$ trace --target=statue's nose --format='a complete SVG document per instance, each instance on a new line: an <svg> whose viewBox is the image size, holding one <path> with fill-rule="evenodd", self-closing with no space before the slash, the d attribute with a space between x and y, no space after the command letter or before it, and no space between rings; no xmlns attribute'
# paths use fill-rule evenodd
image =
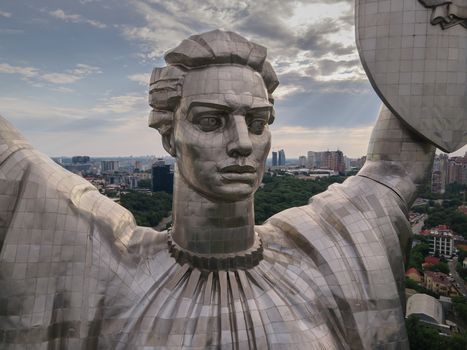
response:
<svg viewBox="0 0 467 350"><path fill-rule="evenodd" d="M234 115L231 121L232 123L229 129L229 141L227 145L227 152L229 156L234 157L244 156L245 157L251 154L252 150L252 144L249 133L248 126L245 119L244 115Z"/></svg>

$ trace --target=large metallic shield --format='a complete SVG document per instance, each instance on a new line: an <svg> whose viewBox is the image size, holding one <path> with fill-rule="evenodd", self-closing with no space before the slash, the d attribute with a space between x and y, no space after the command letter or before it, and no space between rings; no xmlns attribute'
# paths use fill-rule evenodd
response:
<svg viewBox="0 0 467 350"><path fill-rule="evenodd" d="M387 107L416 131L428 139L444 151L453 152L467 143L467 0L356 0L356 41L362 63L374 88Z"/></svg>

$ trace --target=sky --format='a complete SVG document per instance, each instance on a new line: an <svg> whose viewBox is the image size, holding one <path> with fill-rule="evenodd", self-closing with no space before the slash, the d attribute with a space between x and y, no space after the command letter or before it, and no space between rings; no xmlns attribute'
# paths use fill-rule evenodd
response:
<svg viewBox="0 0 467 350"><path fill-rule="evenodd" d="M348 157L359 157L365 154L372 127L376 119L381 102L372 89L360 64L355 45L354 33L353 0L305 0L301 1L265 0L126 0L37 0L33 1L0 0L0 114L14 124L35 147L50 156L88 155L93 156L165 155L158 132L148 127L147 85L152 68L164 66L163 54L191 35L219 28L234 31L268 48L268 57L276 71L281 84L275 92L276 121L271 126L273 150L284 149L288 158L305 155L308 150L318 151L341 149Z"/></svg>

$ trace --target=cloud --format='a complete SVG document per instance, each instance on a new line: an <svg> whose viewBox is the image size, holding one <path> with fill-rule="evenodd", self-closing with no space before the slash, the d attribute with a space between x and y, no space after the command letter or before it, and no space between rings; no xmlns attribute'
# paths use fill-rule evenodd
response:
<svg viewBox="0 0 467 350"><path fill-rule="evenodd" d="M49 89L56 92L64 93L68 93L75 92L75 91L76 90L72 89L66 87L60 86L58 87L54 87Z"/></svg>
<svg viewBox="0 0 467 350"><path fill-rule="evenodd" d="M149 84L149 77L147 73L141 73L139 74L135 74L128 76L128 79L132 81L136 82L140 85L147 87Z"/></svg>
<svg viewBox="0 0 467 350"><path fill-rule="evenodd" d="M274 92L274 98L277 100L281 100L292 94L300 92L303 92L303 89L299 86L291 84L288 85L284 84L280 84L276 89Z"/></svg>
<svg viewBox="0 0 467 350"><path fill-rule="evenodd" d="M82 93L77 82L100 72L98 67L71 64L61 69L53 68L46 62L34 63L35 67L11 61L0 63L0 73L15 74L32 85L55 91L47 93L47 100L23 98L13 106L0 98L1 111L9 111L21 128L31 135L42 133L41 140L50 153L58 154L49 145L59 136L66 143L70 143L69 149L56 146L60 153L81 152L92 148L94 153L106 154L111 150L116 154L123 154L136 143L142 148L132 153L154 153L151 148L160 144L156 141L150 149L142 144L141 139L149 140L149 136L140 137L139 133L146 135L148 106L142 86L147 87L150 67L163 64L163 54L190 35L219 28L234 31L268 48L268 57L276 71L281 83L274 94L276 101L276 121L271 127L273 134L273 147L285 147L288 154L297 155L308 149L342 148L346 152L356 156L364 154L368 138L367 134L357 131L369 128L376 117L379 103L361 67L354 42L353 0L244 0L240 1L222 0L132 0L128 2L117 2L111 7L104 1L81 0L73 9L57 5L44 10L49 21L75 23L106 36L102 51L97 55L88 37L76 37L76 45L84 45L79 57L88 57L85 62L109 62L109 67L99 76L94 85ZM122 65L123 83L118 83L115 74L111 77L106 74L114 72L116 56ZM356 152L346 150L348 136L360 145ZM118 25L107 21L111 19L118 19ZM28 62L20 57L16 62ZM152 137L157 138L157 132L151 132ZM110 30L101 31L107 25ZM112 37L116 30L118 37ZM108 89L108 95L101 92ZM121 142L123 136L128 142ZM69 24L66 28L74 30ZM40 89L28 89L33 92Z"/></svg>
<svg viewBox="0 0 467 350"><path fill-rule="evenodd" d="M105 24L98 21L94 20L87 19L78 14L67 14L61 9L56 9L58 10L50 11L49 14L54 17L62 20L66 22L75 23L85 23L90 25L94 27L102 29L107 27Z"/></svg>
<svg viewBox="0 0 467 350"><path fill-rule="evenodd" d="M75 68L67 70L65 73L46 73L41 75L40 78L45 81L50 83L57 84L70 84L80 80L89 75L93 74L97 74L101 73L100 68L84 64L76 64Z"/></svg>
<svg viewBox="0 0 467 350"><path fill-rule="evenodd" d="M336 128L326 127L317 128L295 127L282 127L272 130L272 144L275 149L285 149L288 154L294 157L301 155L306 155L306 151L344 150L345 156L355 157L359 157L365 154L368 146L368 141L372 130L371 126L362 127L344 128L334 127Z"/></svg>
<svg viewBox="0 0 467 350"><path fill-rule="evenodd" d="M47 103L40 99L30 98L27 99L18 97L0 97L0 105L3 107L1 112L4 117L10 118L14 121L21 124L20 130L26 130L38 128L43 129L52 123L57 123L66 119L84 117L84 109L60 106L55 106Z"/></svg>
<svg viewBox="0 0 467 350"><path fill-rule="evenodd" d="M124 38L140 45L140 55L149 60L161 60L164 53L189 35L217 28L234 31L268 48L268 57L277 73L280 84L274 93L277 118L273 127L305 127L309 136L312 130L321 130L321 139L324 145L326 137L345 138L345 130L370 127L376 117L380 102L372 91L360 62L355 44L354 33L353 1L299 0L286 2L279 0L246 0L239 2L206 0L202 2L191 0L173 0L169 2L156 0L135 0L134 8L141 18L141 25L120 27ZM285 133L280 137L296 143L296 151L308 138L295 140L294 135ZM129 79L147 85L147 77L134 74ZM363 154L368 138L362 134L353 138L361 141ZM326 126L334 131L324 132ZM336 128L342 131L335 132Z"/></svg>
<svg viewBox="0 0 467 350"><path fill-rule="evenodd" d="M31 67L27 67L13 66L7 63L0 63L0 73L13 74L18 74L23 76L29 78L35 77L39 75L39 71L37 68Z"/></svg>
<svg viewBox="0 0 467 350"><path fill-rule="evenodd" d="M13 15L11 13L3 11L0 10L0 17L4 17L9 18Z"/></svg>
<svg viewBox="0 0 467 350"><path fill-rule="evenodd" d="M20 34L24 33L24 30L20 29L6 28L0 28L0 34Z"/></svg>
<svg viewBox="0 0 467 350"><path fill-rule="evenodd" d="M147 99L145 96L135 95L118 95L100 99L95 104L90 106L70 107L60 105L60 100L54 105L39 99L30 98L26 99L22 98L0 97L1 112L5 117L10 118L15 125L21 130L26 132L37 131L45 132L56 131L72 132L79 130L85 132L96 132L103 129L117 131L134 124L135 120L142 126L147 125L146 119L148 114Z"/></svg>
<svg viewBox="0 0 467 350"><path fill-rule="evenodd" d="M13 74L19 74L33 85L41 87L40 82L45 82L53 84L70 84L78 81L89 75L101 73L101 70L97 67L85 64L78 64L73 68L61 73L53 72L43 72L37 68L26 66L14 66L7 63L0 63L0 73Z"/></svg>
<svg viewBox="0 0 467 350"><path fill-rule="evenodd" d="M133 8L141 15L143 26L121 26L123 38L140 43L142 57L149 59L161 59L164 52L173 47L183 39L192 34L217 28L236 31L252 40L260 43L268 48L268 56L279 75L293 72L303 75L311 74L310 67L314 69L313 73L315 78L324 81L360 80L365 78L363 74L354 42L353 13L353 2L349 0L334 1L304 0L289 2L278 0L247 0L239 2L207 0L202 2L191 0L174 0L169 2L157 0L144 1L136 0ZM302 91L300 86L293 89L290 85L286 91ZM332 61L337 63L331 68ZM295 84L289 81L289 85Z"/></svg>
<svg viewBox="0 0 467 350"><path fill-rule="evenodd" d="M142 96L138 94L139 95L127 95L113 96L109 98L102 100L101 99L102 103L94 107L89 110L93 113L104 114L109 113L113 113L122 114L132 112L139 112L144 111L145 115L148 110L147 100L146 96Z"/></svg>

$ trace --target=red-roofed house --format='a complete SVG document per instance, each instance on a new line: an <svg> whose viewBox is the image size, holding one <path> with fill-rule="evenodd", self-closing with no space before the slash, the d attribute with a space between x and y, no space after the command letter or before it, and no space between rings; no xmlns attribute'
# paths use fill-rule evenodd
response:
<svg viewBox="0 0 467 350"><path fill-rule="evenodd" d="M422 282L423 277L422 276L414 267L410 268L406 271L405 276L411 279L412 280L416 281L418 283Z"/></svg>
<svg viewBox="0 0 467 350"><path fill-rule="evenodd" d="M432 256L427 256L426 258L425 256L424 262L425 264L434 265L439 263L440 262L440 258Z"/></svg>
<svg viewBox="0 0 467 350"><path fill-rule="evenodd" d="M440 272L428 271L424 271L424 284L426 288L438 294L448 296L456 296L460 295L458 290L446 274Z"/></svg>

